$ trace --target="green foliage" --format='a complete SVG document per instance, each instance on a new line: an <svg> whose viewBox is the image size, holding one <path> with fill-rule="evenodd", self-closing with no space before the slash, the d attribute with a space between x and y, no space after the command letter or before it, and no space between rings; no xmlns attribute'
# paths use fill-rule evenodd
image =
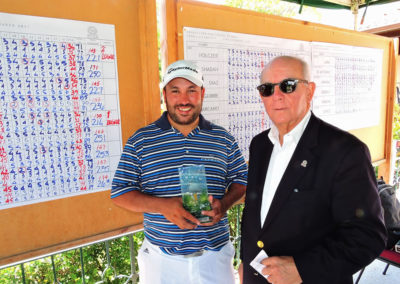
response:
<svg viewBox="0 0 400 284"><path fill-rule="evenodd" d="M82 248L82 254L84 266L85 283L95 283L101 281L104 283L122 283L126 282L127 278L117 277L119 275L131 275L130 247L128 235L108 242L109 246L110 264L107 263L106 247L104 242L92 245ZM80 249L70 250L53 256L54 264L56 271L57 283L83 283L82 278L82 271L80 255ZM25 283L56 283L52 267L51 256L45 258L33 261L23 264L25 275ZM23 283L22 269L21 265L16 266L0 270L0 284L7 283ZM142 243L144 236L144 232L139 232L133 235L134 249L134 255L137 256L137 252ZM137 261L135 263L135 271L138 271Z"/></svg>
<svg viewBox="0 0 400 284"><path fill-rule="evenodd" d="M234 265L235 269L237 269L240 263L240 257L239 253L240 249L241 229L241 220L243 212L244 204L240 204L231 208L228 212L228 220L230 228L230 235L234 245L236 253L234 260Z"/></svg>
<svg viewBox="0 0 400 284"><path fill-rule="evenodd" d="M396 102L394 105L393 122L393 139L396 140L400 140L400 107Z"/></svg>
<svg viewBox="0 0 400 284"><path fill-rule="evenodd" d="M254 11L261 12L268 14L275 15L292 18L302 18L313 19L317 21L321 20L321 14L316 8L307 6L303 6L301 14L299 14L300 8L301 6L297 4L278 0L225 0L225 5L237 8L245 9Z"/></svg>
<svg viewBox="0 0 400 284"><path fill-rule="evenodd" d="M245 9L261 12L264 12L268 14L278 15L288 17L293 17L298 11L298 6L292 5L289 3L285 3L278 0L225 0L225 4L228 6Z"/></svg>

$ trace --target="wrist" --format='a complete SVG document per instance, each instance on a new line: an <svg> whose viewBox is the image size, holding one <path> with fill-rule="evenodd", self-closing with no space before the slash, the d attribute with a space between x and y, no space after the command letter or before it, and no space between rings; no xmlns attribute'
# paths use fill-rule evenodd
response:
<svg viewBox="0 0 400 284"><path fill-rule="evenodd" d="M226 199L225 201L223 197L221 200L220 198L220 202L221 214L223 215L228 211L229 207L226 202Z"/></svg>

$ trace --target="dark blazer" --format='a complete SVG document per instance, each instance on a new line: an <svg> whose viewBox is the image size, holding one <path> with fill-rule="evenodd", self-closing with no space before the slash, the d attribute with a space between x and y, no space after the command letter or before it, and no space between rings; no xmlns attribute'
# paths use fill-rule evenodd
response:
<svg viewBox="0 0 400 284"><path fill-rule="evenodd" d="M304 284L353 283L352 275L376 258L385 247L386 235L381 206L377 190L376 180L367 146L354 136L322 121L312 114L309 122L303 134L280 182L263 226L260 225L260 209L264 183L273 146L268 137L269 130L263 132L253 138L250 147L248 182L242 222L242 238L241 257L243 262L244 284L267 283L249 264L260 251L257 242L262 240L267 256L293 256L298 270Z"/></svg>

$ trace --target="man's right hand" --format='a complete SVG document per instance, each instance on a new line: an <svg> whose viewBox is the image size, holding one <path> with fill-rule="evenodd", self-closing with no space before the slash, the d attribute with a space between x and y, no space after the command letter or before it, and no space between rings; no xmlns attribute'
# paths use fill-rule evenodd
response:
<svg viewBox="0 0 400 284"><path fill-rule="evenodd" d="M197 219L187 211L183 208L182 198L178 197L174 197L172 198L164 198L163 201L165 204L161 213L163 214L166 219L175 224L181 229L193 229L197 227L201 222Z"/></svg>
<svg viewBox="0 0 400 284"><path fill-rule="evenodd" d="M139 191L131 191L126 193L112 199L112 200L116 205L131 211L136 212L155 212L160 213L164 215L166 219L175 224L182 229L193 229L197 227L200 223L198 219L197 219L187 211L184 209L182 199L181 197L166 198L162 198L148 195L143 193Z"/></svg>

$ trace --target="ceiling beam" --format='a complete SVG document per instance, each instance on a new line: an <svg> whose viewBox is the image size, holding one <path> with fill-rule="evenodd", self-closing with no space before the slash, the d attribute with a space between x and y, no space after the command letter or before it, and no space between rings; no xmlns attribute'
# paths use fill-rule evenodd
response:
<svg viewBox="0 0 400 284"><path fill-rule="evenodd" d="M373 28L374 29L363 30L363 32L366 32L375 34L379 35L393 38L398 37L400 37L400 24L391 24L393 25L389 25L381 27Z"/></svg>

